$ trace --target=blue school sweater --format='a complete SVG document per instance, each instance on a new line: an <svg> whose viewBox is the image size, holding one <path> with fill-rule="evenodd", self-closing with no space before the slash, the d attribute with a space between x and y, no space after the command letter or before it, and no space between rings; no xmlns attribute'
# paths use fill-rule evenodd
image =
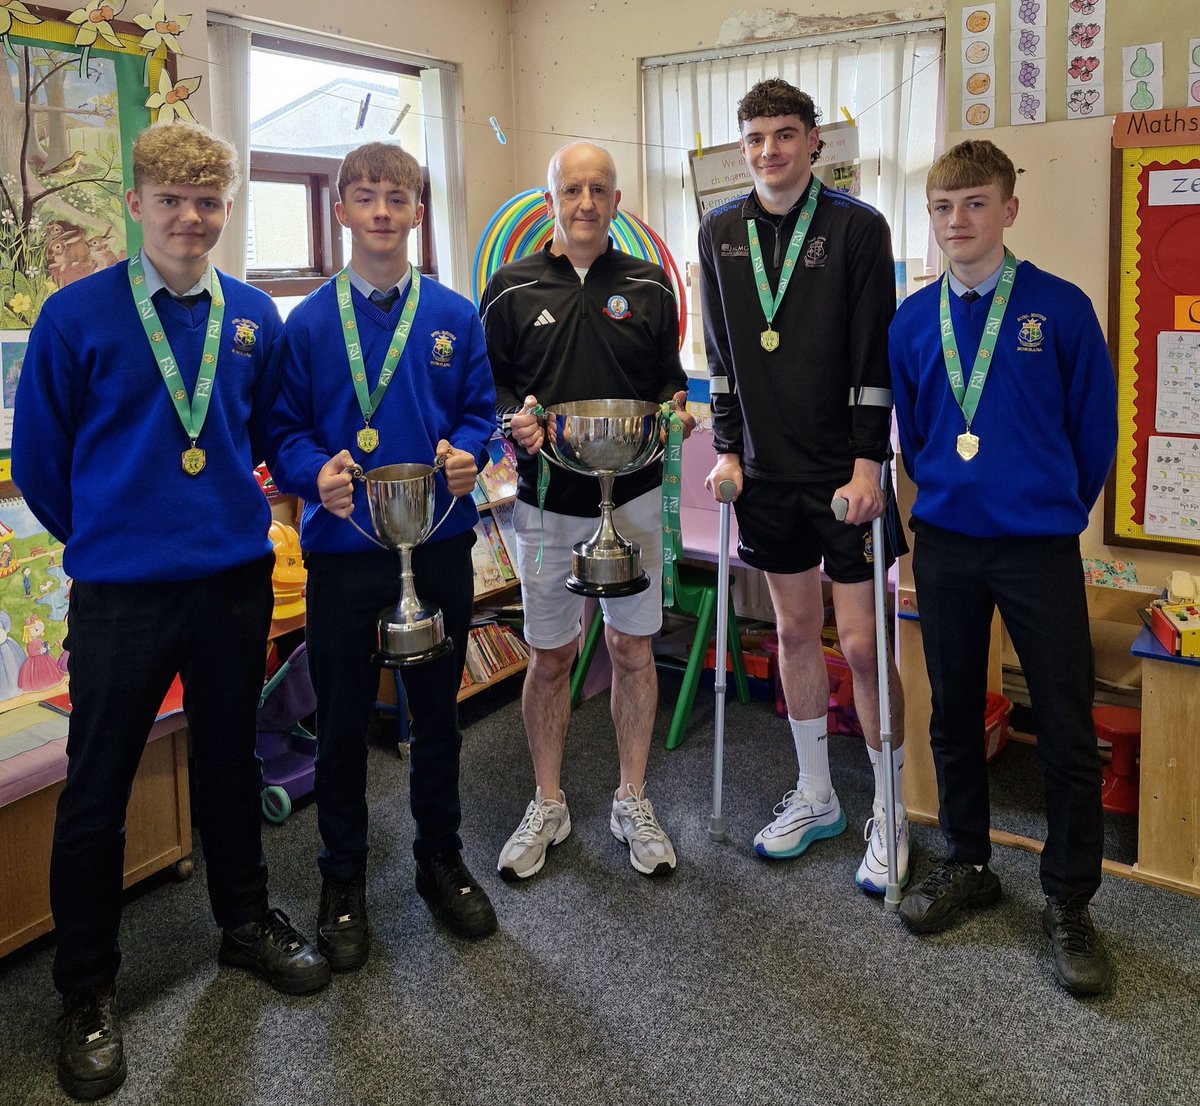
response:
<svg viewBox="0 0 1200 1106"><path fill-rule="evenodd" d="M1105 340L1089 299L1079 288L1024 261L1019 266L971 431L981 439L977 456L966 462L956 453L956 441L966 425L949 386L940 334L939 283L931 284L902 303L891 326L889 340L895 410L904 464L918 489L912 516L937 527L979 538L1078 535L1087 527L1089 513L1102 488L1115 454L1117 430L1115 380ZM994 292L969 305L951 292L949 309L965 377L974 363Z"/></svg>
<svg viewBox="0 0 1200 1106"><path fill-rule="evenodd" d="M72 578L93 584L196 580L271 554L269 506L252 472L257 463L271 460L266 420L278 389L278 364L272 352L283 331L274 303L263 293L221 273L225 312L211 402L197 445L206 452L206 467L193 477L181 469L181 455L190 445L161 376L129 288L125 261L58 290L47 300L30 336L16 397L12 449L12 476L34 514L65 545L64 568ZM209 306L207 296L190 309L162 292L153 301L190 397L199 371Z"/></svg>
<svg viewBox="0 0 1200 1106"><path fill-rule="evenodd" d="M443 438L474 457L481 467L486 459L486 444L495 429L494 388L479 317L468 300L429 278L421 278L419 304L401 360L371 424L380 437L374 452L362 452L355 437L364 424L350 375L333 280L326 282L290 313L285 330L281 395L271 425L280 447L273 475L280 488L305 500L300 541L305 552L338 553L377 550L351 523L322 509L316 483L319 470L333 456L347 448L364 470L399 463L433 464L437 442ZM368 392L373 392L406 295L386 314L352 287L352 303L366 368ZM470 529L479 517L471 496L461 497L430 541L443 540ZM356 482L354 521L368 533L373 533L364 483ZM451 503L442 475L435 477L435 523Z"/></svg>

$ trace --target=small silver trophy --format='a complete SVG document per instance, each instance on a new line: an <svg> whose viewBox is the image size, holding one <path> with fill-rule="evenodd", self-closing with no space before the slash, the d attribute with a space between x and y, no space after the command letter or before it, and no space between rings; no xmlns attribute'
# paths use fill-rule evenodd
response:
<svg viewBox="0 0 1200 1106"><path fill-rule="evenodd" d="M435 527L433 523L435 496L434 479L437 466L414 463L386 465L369 471L359 477L366 482L367 500L374 530L383 544L399 553L401 597L394 608L385 608L379 615L377 661L388 668L406 668L441 657L453 650L453 641L445 635L441 610L425 606L416 594L411 561L412 549L427 539L446 520L454 501Z"/></svg>
<svg viewBox="0 0 1200 1106"><path fill-rule="evenodd" d="M591 538L573 545L572 572L565 587L578 594L608 597L636 594L649 587L649 576L640 568L640 546L620 536L613 522L612 488L615 477L636 471L662 457L660 405L640 400L616 399L575 401L547 408L546 447L548 458L568 470L596 476L601 483L601 515L598 528Z"/></svg>

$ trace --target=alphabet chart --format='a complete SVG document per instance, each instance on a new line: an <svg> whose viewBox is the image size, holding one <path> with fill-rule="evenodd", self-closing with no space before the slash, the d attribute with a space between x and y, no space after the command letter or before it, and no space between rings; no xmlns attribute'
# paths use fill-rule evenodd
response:
<svg viewBox="0 0 1200 1106"><path fill-rule="evenodd" d="M1159 436L1149 436L1148 443L1146 498L1144 529L1147 534L1169 537L1200 538L1200 439Z"/></svg>
<svg viewBox="0 0 1200 1106"><path fill-rule="evenodd" d="M1164 331L1159 333L1157 344L1157 387L1155 429L1159 434L1200 434L1200 332Z"/></svg>

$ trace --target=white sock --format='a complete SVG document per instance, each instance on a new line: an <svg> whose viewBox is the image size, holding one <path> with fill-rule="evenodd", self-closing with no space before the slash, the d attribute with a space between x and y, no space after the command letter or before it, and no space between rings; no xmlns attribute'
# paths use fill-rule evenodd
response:
<svg viewBox="0 0 1200 1106"><path fill-rule="evenodd" d="M875 787L874 806L885 807L885 798L884 759L882 750L877 750L868 745L867 749L874 775ZM902 775L905 746L892 746L892 759L894 794L898 806L903 806Z"/></svg>
<svg viewBox="0 0 1200 1106"><path fill-rule="evenodd" d="M800 720L789 718L796 750L799 770L796 788L807 792L820 802L828 801L833 790L828 760L827 719L825 714L810 720Z"/></svg>

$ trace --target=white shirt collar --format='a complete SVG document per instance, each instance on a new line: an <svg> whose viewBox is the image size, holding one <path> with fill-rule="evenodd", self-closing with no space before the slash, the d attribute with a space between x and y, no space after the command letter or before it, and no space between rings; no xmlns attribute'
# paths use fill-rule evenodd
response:
<svg viewBox="0 0 1200 1106"><path fill-rule="evenodd" d="M411 264L399 281L387 288L378 289L354 270L352 263L348 268L349 279L353 287L357 289L368 300L373 292L378 291L386 293L392 288L396 288L400 296L404 295L409 283L412 269Z"/></svg>
<svg viewBox="0 0 1200 1106"><path fill-rule="evenodd" d="M183 296L195 295L211 291L208 272L207 268L198 281L182 295L176 293L169 287L144 250L141 253L147 297L151 298L161 289L166 288L171 297L179 300Z"/></svg>
<svg viewBox="0 0 1200 1106"><path fill-rule="evenodd" d="M995 288L998 283L1003 266L1003 260L993 273L983 281L974 286L974 290L982 297L986 296ZM961 296L971 289L957 278L952 270L948 270L950 288L956 295Z"/></svg>

